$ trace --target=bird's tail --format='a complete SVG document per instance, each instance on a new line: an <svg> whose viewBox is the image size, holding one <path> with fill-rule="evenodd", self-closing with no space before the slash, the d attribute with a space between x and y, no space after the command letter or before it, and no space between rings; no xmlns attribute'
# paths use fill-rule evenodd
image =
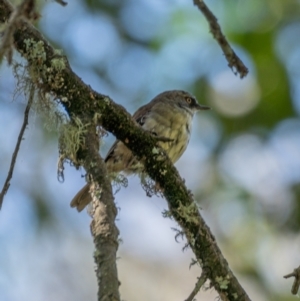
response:
<svg viewBox="0 0 300 301"><path fill-rule="evenodd" d="M87 184L75 195L70 204L71 207L76 207L77 211L80 212L89 204L92 200L91 196L89 192L90 187L89 184Z"/></svg>

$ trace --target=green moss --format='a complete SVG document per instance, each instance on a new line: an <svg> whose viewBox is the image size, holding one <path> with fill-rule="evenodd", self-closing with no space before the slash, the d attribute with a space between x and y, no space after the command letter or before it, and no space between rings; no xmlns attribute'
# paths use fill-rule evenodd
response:
<svg viewBox="0 0 300 301"><path fill-rule="evenodd" d="M51 65L56 71L60 71L64 70L66 66L65 61L63 57L58 57L60 58L53 58L51 61Z"/></svg>
<svg viewBox="0 0 300 301"><path fill-rule="evenodd" d="M193 223L196 224L199 222L198 215L198 208L195 202L189 204L188 206L184 205L180 202L178 207L177 210L180 216L189 223Z"/></svg>
<svg viewBox="0 0 300 301"><path fill-rule="evenodd" d="M171 220L173 216L172 215L171 211L167 210L165 210L162 212L162 216L165 218L170 218Z"/></svg>
<svg viewBox="0 0 300 301"><path fill-rule="evenodd" d="M42 41L35 42L33 39L25 39L24 42L26 51L25 56L29 61L35 61L35 63L39 63L39 65L46 61L46 53L44 47L44 42Z"/></svg>
<svg viewBox="0 0 300 301"><path fill-rule="evenodd" d="M152 154L159 154L160 150L156 147L153 147L152 152Z"/></svg>
<svg viewBox="0 0 300 301"><path fill-rule="evenodd" d="M97 257L101 255L101 253L97 248L94 252L94 257Z"/></svg>
<svg viewBox="0 0 300 301"><path fill-rule="evenodd" d="M68 158L75 162L77 162L76 156L79 149L79 148L83 146L85 142L85 135L84 135L87 131L87 126L88 128L89 124L83 124L80 118L74 117L73 119L73 123L68 123L61 126L60 131L60 137L59 141L60 149L60 153L66 158Z"/></svg>
<svg viewBox="0 0 300 301"><path fill-rule="evenodd" d="M230 282L228 278L229 278L228 276L225 278L224 279L221 275L220 277L216 277L215 281L216 279L216 281L219 285L222 290L224 290L228 289L228 285Z"/></svg>
<svg viewBox="0 0 300 301"><path fill-rule="evenodd" d="M93 117L93 121L95 124L95 125L99 124L99 120L101 120L102 114L97 112L96 112Z"/></svg>

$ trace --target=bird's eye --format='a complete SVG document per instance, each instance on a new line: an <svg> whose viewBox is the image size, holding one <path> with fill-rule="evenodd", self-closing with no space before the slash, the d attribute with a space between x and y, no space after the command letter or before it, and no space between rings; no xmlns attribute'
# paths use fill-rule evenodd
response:
<svg viewBox="0 0 300 301"><path fill-rule="evenodd" d="M190 97L186 97L185 99L188 104L191 104L192 103L192 99Z"/></svg>

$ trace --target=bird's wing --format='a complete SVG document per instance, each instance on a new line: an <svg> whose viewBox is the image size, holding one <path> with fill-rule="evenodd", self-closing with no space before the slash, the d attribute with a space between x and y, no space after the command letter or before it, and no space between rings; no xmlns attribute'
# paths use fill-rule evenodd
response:
<svg viewBox="0 0 300 301"><path fill-rule="evenodd" d="M116 140L109 150L105 158L104 162L106 162L112 157L117 144L119 141L120 140Z"/></svg>
<svg viewBox="0 0 300 301"><path fill-rule="evenodd" d="M150 112L153 106L153 103L149 103L141 107L134 113L133 118L140 126L143 126L147 117L149 116L149 112Z"/></svg>
<svg viewBox="0 0 300 301"><path fill-rule="evenodd" d="M153 102L151 102L139 108L133 115L133 119L142 127L145 122L146 118L148 117L152 107L155 103ZM117 145L120 141L118 140L116 140L108 152L104 161L107 162L113 155Z"/></svg>

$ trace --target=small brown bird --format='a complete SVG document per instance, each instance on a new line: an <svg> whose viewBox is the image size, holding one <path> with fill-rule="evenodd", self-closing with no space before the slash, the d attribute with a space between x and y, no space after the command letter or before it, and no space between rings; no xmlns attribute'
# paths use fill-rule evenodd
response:
<svg viewBox="0 0 300 301"><path fill-rule="evenodd" d="M207 110L211 108L199 104L193 96L187 92L179 90L170 90L162 93L158 95L147 104L141 107L134 113L133 118L142 128L156 136L164 138L158 143L164 150L174 164L178 160L186 149L190 138L193 117L195 112L199 110ZM122 171L126 174L141 173L144 169L143 165L121 141L117 140L113 145L106 156L105 161L108 173L112 175ZM86 205L92 201L89 191L89 184L86 184L75 196L71 202L71 207L76 207L79 212L83 210Z"/></svg>

